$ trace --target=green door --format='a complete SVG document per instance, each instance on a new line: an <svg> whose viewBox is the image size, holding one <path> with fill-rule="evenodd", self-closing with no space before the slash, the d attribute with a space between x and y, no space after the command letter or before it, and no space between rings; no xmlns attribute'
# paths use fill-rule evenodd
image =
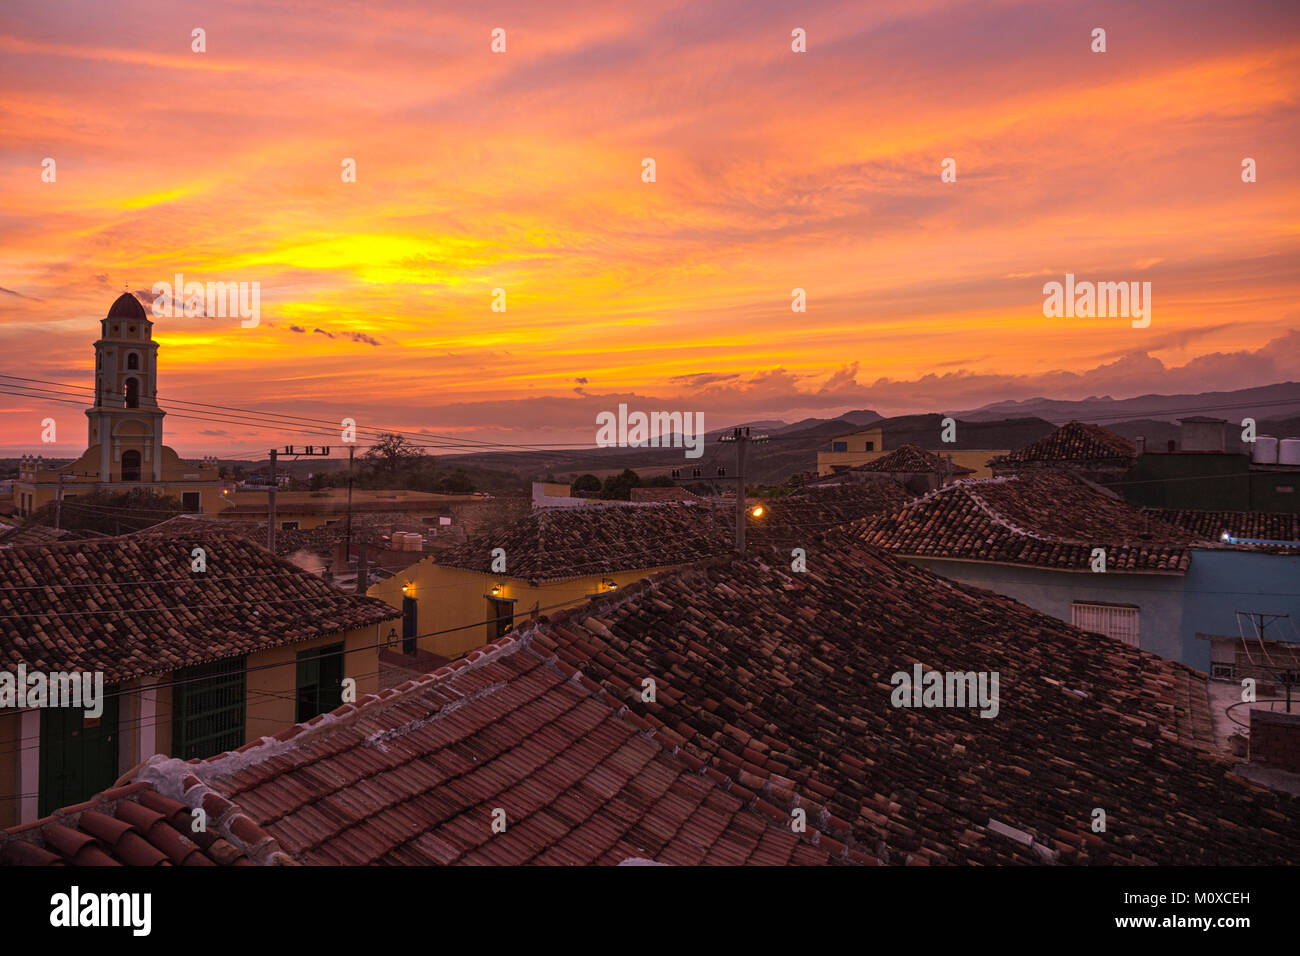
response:
<svg viewBox="0 0 1300 956"><path fill-rule="evenodd" d="M49 708L41 712L39 815L43 817L59 808L84 801L95 794L112 786L118 775L118 699L115 688L104 688L103 714L97 720L86 717L83 708Z"/></svg>
<svg viewBox="0 0 1300 956"><path fill-rule="evenodd" d="M297 697L296 722L302 723L319 714L334 710L342 705L342 682L344 674L344 643L336 643L297 654Z"/></svg>

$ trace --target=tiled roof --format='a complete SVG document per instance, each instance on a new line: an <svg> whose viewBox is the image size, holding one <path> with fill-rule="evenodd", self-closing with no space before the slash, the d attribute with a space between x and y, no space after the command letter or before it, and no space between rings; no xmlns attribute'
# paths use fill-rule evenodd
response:
<svg viewBox="0 0 1300 956"><path fill-rule="evenodd" d="M37 547L0 549L0 667L12 668L23 661L30 669L103 671L106 684L303 641L397 618L401 613L381 601L342 592L235 534L215 535L199 531L193 537L180 533L143 534ZM206 549L206 573L191 570L195 546Z"/></svg>
<svg viewBox="0 0 1300 956"><path fill-rule="evenodd" d="M1100 426L1072 420L1043 438L1006 455L995 458L990 464L1041 462L1065 462L1110 461L1134 458L1137 453L1136 446L1127 439Z"/></svg>
<svg viewBox="0 0 1300 956"><path fill-rule="evenodd" d="M39 546L59 541L85 540L106 537L100 533L88 530L82 531L70 531L66 529L56 529L38 523L14 527L0 534L0 548L9 547L18 547Z"/></svg>
<svg viewBox="0 0 1300 956"><path fill-rule="evenodd" d="M0 865L153 866L248 866L253 862L244 848L223 837L220 825L238 821L224 818L196 833L193 828L195 818L186 805L162 795L147 783L139 782L105 791L89 801L59 810L44 819L0 832ZM236 829L242 832L253 822L246 819ZM284 855L273 862L292 864Z"/></svg>
<svg viewBox="0 0 1300 956"><path fill-rule="evenodd" d="M498 532L483 535L466 544L440 553L435 560L442 565L490 573L494 547L506 550L506 574L513 578L553 580L603 573L678 566L729 553L734 549L735 497L702 499L697 502L537 510ZM800 541L840 524L884 512L911 498L904 488L889 480L863 482L857 487L815 489L772 500L763 519L749 519L746 532L755 540Z"/></svg>
<svg viewBox="0 0 1300 956"><path fill-rule="evenodd" d="M257 543L264 543L266 539L266 524L258 525L252 522L233 521L193 514L180 514L172 517L151 526L124 536L129 537L144 536L195 537L219 536L239 538Z"/></svg>
<svg viewBox="0 0 1300 956"><path fill-rule="evenodd" d="M648 676L657 681L656 703L629 706L679 748L683 759L699 760L759 795L805 794L808 816L848 825L857 844L888 863L1294 863L1300 856L1297 804L1235 776L1230 763L1208 751L1212 737L1204 677L1185 666L1077 629L989 592L957 585L837 533L809 555L807 573L789 573L785 554L773 551L658 575L524 628L520 635L624 699ZM974 709L893 707L891 674L911 671L915 663L928 670L999 673L999 714L985 719ZM1106 811L1107 832L1091 831L1094 807Z"/></svg>
<svg viewBox="0 0 1300 956"><path fill-rule="evenodd" d="M490 573L493 548L505 549L507 575L517 578L551 580L624 570L647 569L688 563L720 553L725 544L727 527L734 527L734 510L700 504L669 503L631 507L618 505L557 509L538 509L513 524L438 555L437 564Z"/></svg>
<svg viewBox="0 0 1300 956"><path fill-rule="evenodd" d="M1037 469L1010 477L965 480L931 493L892 514L862 524L858 531L866 542L903 555L987 561L1077 571L1090 571L1093 548L1106 550L1106 572L1186 572L1193 534L1146 515L1100 487L1063 472Z"/></svg>
<svg viewBox="0 0 1300 956"><path fill-rule="evenodd" d="M676 487L638 487L631 489L631 501L639 503L659 502L692 501L699 500L699 496L687 489Z"/></svg>
<svg viewBox="0 0 1300 956"><path fill-rule="evenodd" d="M1148 508L1143 512L1159 520L1184 528L1202 541L1219 543L1225 531L1234 537L1293 543L1293 545L1279 546L1279 550L1286 550L1291 547L1300 548L1300 514L1291 513L1210 511Z"/></svg>
<svg viewBox="0 0 1300 956"><path fill-rule="evenodd" d="M749 521L747 525L747 540L756 543L808 543L811 536L827 531L834 527L869 517L893 512L915 498L905 487L889 477L882 475L847 483L808 488L798 493L764 502L765 514L762 519Z"/></svg>
<svg viewBox="0 0 1300 956"><path fill-rule="evenodd" d="M493 496L474 494L444 494L420 492L393 491L388 493L376 493L358 494L350 506L354 516L364 513L399 514L409 512L436 513L450 513L453 505L491 501ZM285 516L308 515L345 515L348 509L347 496L339 491L315 492L306 498L296 492L282 492L278 499L278 513ZM235 496L225 498L227 507L220 513L224 516L239 515L267 515L268 501L264 494L251 492L237 492Z"/></svg>
<svg viewBox="0 0 1300 956"><path fill-rule="evenodd" d="M854 467L853 471L893 473L948 475L950 466L946 458L941 455L912 444L905 444L873 461ZM956 477L973 474L975 470L953 462L951 466L951 474Z"/></svg>
<svg viewBox="0 0 1300 956"><path fill-rule="evenodd" d="M813 864L875 861L830 836L828 821L808 811L806 832L794 832L792 811L801 797L795 790L757 795L677 749L675 735L645 722L626 692L610 693L545 652L510 635L438 671L231 753L192 763L155 756L136 777L189 804L210 793L250 819L282 850L301 863L326 865L533 864L617 864L634 857L672 864Z"/></svg>
<svg viewBox="0 0 1300 956"><path fill-rule="evenodd" d="M1290 513L1211 511L1149 508L1144 511L1166 522L1178 525L1194 533L1203 540L1218 541L1225 530L1237 537L1300 542L1300 514Z"/></svg>

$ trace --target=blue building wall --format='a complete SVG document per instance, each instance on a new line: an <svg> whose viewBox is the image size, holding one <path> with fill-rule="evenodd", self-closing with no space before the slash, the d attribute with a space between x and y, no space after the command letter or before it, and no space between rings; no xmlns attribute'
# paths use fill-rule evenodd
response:
<svg viewBox="0 0 1300 956"><path fill-rule="evenodd" d="M1139 608L1139 646L1144 650L1177 660L1185 653L1183 635L1184 576L1120 573L1071 572L979 562L907 557L908 561L946 577L996 592L1067 623L1072 621L1072 602L1131 604Z"/></svg>
<svg viewBox="0 0 1300 956"><path fill-rule="evenodd" d="M1111 572L1094 574L966 561L908 557L910 562L957 581L992 590L1067 623L1071 621L1071 606L1074 601L1136 605L1139 609L1139 647L1206 672L1210 669L1210 643L1196 639L1196 633L1238 635L1236 610L1290 614L1290 620L1275 623L1265 635L1280 640L1296 640L1300 622L1300 555L1277 555L1237 550L1193 549L1186 575L1147 575Z"/></svg>
<svg viewBox="0 0 1300 956"><path fill-rule="evenodd" d="M1239 632L1235 611L1248 611L1291 614L1290 620L1276 622L1265 631L1266 637L1282 640L1296 640L1300 621L1300 555L1285 555L1223 550L1193 549L1189 570L1184 580L1185 593L1182 661L1206 672L1210 666L1209 642L1196 640L1195 633L1231 635L1254 633L1245 619Z"/></svg>

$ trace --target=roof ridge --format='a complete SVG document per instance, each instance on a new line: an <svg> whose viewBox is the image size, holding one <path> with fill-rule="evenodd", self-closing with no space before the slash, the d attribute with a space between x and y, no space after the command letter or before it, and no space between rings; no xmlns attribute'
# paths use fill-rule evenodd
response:
<svg viewBox="0 0 1300 956"><path fill-rule="evenodd" d="M268 833L238 805L212 788L195 774L193 765L180 759L159 754L147 760L132 782L147 782L159 793L181 803L192 810L202 810L205 829L212 826L229 842L244 853L256 865L293 865L297 862L286 852L275 838Z"/></svg>
<svg viewBox="0 0 1300 956"><path fill-rule="evenodd" d="M531 642L530 632L507 635L437 669L376 694L366 694L356 703L349 703L300 723L274 736L264 736L240 748L182 765L187 767L202 766L207 777L232 776L240 770L280 755L307 739L355 722L364 714L381 705L387 706L412 693L449 680L463 671L476 670L527 647Z"/></svg>
<svg viewBox="0 0 1300 956"><path fill-rule="evenodd" d="M1054 540L1066 543L1086 543L1084 542L1070 541L1064 538L1054 538L1034 533L1022 527L999 513L973 489L967 489L966 493L968 498L995 524L1023 537L1027 537L1037 540Z"/></svg>

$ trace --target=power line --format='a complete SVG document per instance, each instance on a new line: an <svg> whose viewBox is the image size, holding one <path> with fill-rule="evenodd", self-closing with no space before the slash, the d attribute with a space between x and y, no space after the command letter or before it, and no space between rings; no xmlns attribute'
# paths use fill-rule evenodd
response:
<svg viewBox="0 0 1300 956"><path fill-rule="evenodd" d="M229 671L218 678L207 676L158 683L123 689L103 694L100 699L118 698L143 692L212 681L216 679L226 679L237 674L246 677L248 674L290 665L296 666L298 662L296 657L290 660L271 663ZM428 632L416 635L412 638L402 638L397 641L384 641L353 648L316 655L317 660L372 650L378 651L393 646L401 641L410 640L418 641L422 639L507 621L512 623L519 614L513 613L470 623ZM524 612L530 616L555 609L573 606L582 603L582 600L561 602L543 607L534 608ZM290 644L264 648L258 650L273 650L280 646L294 646ZM0 750L0 754L16 752L14 749ZM246 657L257 651L250 651L240 655L230 655ZM376 632L382 627L382 623L375 623ZM343 631L329 636L331 637L342 636ZM213 663L216 661L203 661L198 664ZM390 634L395 634L395 628L390 628ZM277 695L284 699L294 699L281 695ZM186 665L182 670L197 665ZM24 750L33 748L22 747L17 749ZM377 672L367 676L379 676ZM219 658L215 660L225 660L230 658ZM36 738L19 738L23 740ZM294 726L302 722L295 722Z"/></svg>

